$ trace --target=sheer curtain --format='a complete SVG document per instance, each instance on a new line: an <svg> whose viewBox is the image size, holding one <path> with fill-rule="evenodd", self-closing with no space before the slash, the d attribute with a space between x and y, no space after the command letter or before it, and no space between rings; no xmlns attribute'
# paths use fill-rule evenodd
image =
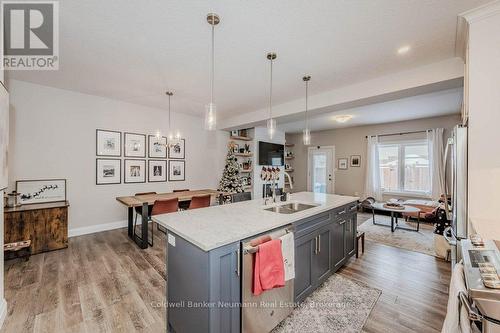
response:
<svg viewBox="0 0 500 333"><path fill-rule="evenodd" d="M369 136L367 139L367 161L365 183L365 196L374 198L378 201L382 201L382 197L381 182L379 162L378 140L378 136Z"/></svg>
<svg viewBox="0 0 500 333"><path fill-rule="evenodd" d="M435 128L437 129L428 130L427 133L428 151L430 166L431 194L432 199L436 200L440 198L441 194L445 194L445 184L444 159L444 155L443 138L444 128Z"/></svg>

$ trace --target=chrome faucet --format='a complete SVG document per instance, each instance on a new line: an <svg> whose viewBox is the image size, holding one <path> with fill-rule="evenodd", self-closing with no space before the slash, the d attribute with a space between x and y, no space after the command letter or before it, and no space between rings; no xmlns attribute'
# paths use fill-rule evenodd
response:
<svg viewBox="0 0 500 333"><path fill-rule="evenodd" d="M293 188L292 180L290 175L285 171L284 170L284 174L288 179L290 187L290 194L291 192L291 191Z"/></svg>
<svg viewBox="0 0 500 333"><path fill-rule="evenodd" d="M273 203L276 203L276 194L275 183L276 185L275 179L272 179L272 182L266 182L264 197L264 205L267 205L269 198L268 196L267 185L271 185L271 194L272 192L271 198Z"/></svg>

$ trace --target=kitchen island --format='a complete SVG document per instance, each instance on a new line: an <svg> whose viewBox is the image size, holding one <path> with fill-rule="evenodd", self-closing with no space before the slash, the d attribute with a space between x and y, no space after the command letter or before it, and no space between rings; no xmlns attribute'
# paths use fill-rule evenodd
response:
<svg viewBox="0 0 500 333"><path fill-rule="evenodd" d="M289 202L279 202L265 206L262 199L258 199L231 204L155 216L153 220L168 229L167 256L167 316L169 330L176 333L191 332L241 332L242 276L241 272L242 252L242 241L288 226L294 232L295 248L295 278L293 282L293 301L300 302L312 292L355 253L357 197L301 192L292 195ZM293 211L274 207L289 204L291 208L304 207Z"/></svg>

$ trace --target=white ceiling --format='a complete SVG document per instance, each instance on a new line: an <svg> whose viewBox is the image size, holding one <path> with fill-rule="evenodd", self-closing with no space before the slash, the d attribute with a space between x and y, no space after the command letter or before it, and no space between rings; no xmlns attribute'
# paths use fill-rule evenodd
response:
<svg viewBox="0 0 500 333"><path fill-rule="evenodd" d="M216 100L220 117L229 117L265 107L268 102L268 60L264 57L268 51L276 51L278 55L275 65L274 103L280 104L303 95L302 74L307 73L314 77L314 94L422 65L453 57L457 14L485 3L490 0L361 0L354 1L326 0L305 1L301 0L277 0L159 1L60 0L60 71L21 71L8 73L10 77L35 83L128 101L154 107L166 108L167 102L164 91L168 89L175 92L172 102L173 111L201 115L209 98L209 66L210 27L206 22L206 13L213 11L220 15L221 23L216 28ZM396 50L403 45L411 45L411 51L404 56L398 56Z"/></svg>
<svg viewBox="0 0 500 333"><path fill-rule="evenodd" d="M463 88L455 88L446 90L399 99L387 102L374 104L322 114L309 119L309 126L311 131L315 131L338 128L393 122L431 117L454 114L459 114L463 96ZM279 129L283 130L287 133L301 133L305 125L304 115L301 120L278 124ZM334 117L338 115L350 115L354 118L344 123L338 123Z"/></svg>

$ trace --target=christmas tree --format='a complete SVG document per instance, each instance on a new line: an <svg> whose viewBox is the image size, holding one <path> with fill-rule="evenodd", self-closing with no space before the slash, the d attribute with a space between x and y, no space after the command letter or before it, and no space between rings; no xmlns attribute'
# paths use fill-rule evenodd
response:
<svg viewBox="0 0 500 333"><path fill-rule="evenodd" d="M228 203L232 200L229 194L244 192L241 178L239 176L239 167L237 161L237 159L234 155L233 151L233 147L234 143L230 143L228 151L226 158L226 164L223 173L222 177L219 183L219 191L224 193L221 194L223 203Z"/></svg>

